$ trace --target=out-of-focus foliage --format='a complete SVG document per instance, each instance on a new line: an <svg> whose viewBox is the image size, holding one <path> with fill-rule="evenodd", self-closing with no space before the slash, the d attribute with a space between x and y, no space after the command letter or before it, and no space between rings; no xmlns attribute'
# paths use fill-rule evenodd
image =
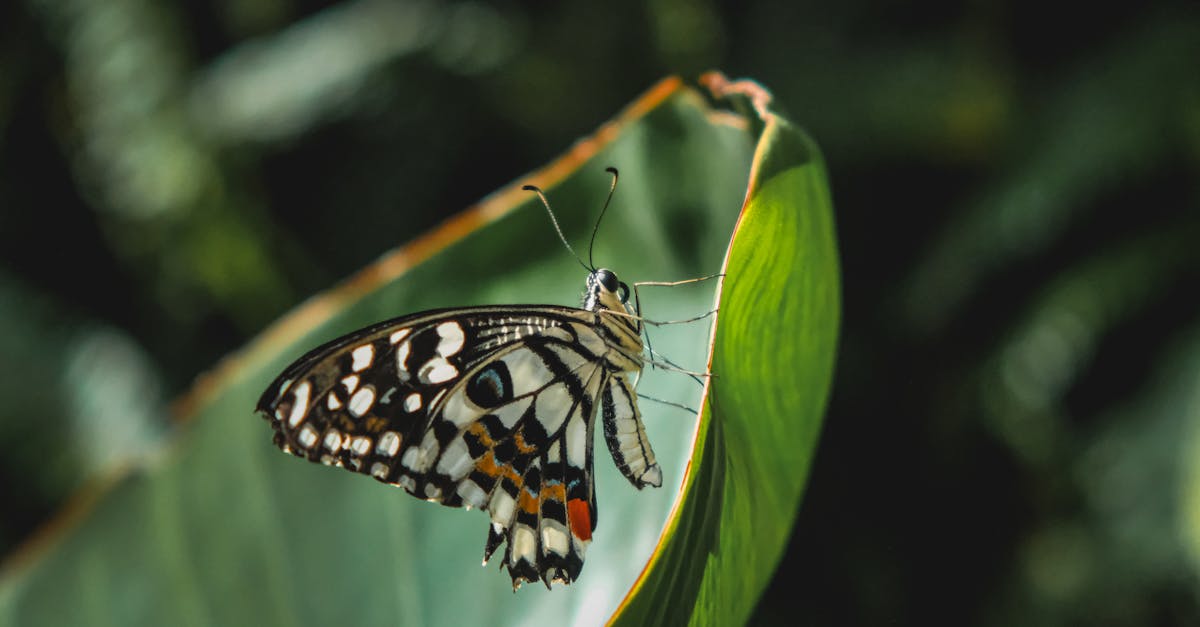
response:
<svg viewBox="0 0 1200 627"><path fill-rule="evenodd" d="M163 401L287 308L542 162L664 74L717 68L762 79L825 149L833 189L845 280L844 332L831 411L789 553L757 610L760 622L923 624L933 614L976 624L1188 624L1200 619L1196 383L1200 378L1200 305L1191 297L1200 275L1200 77L1200 8L1188 1L1057 7L1043 2L946 4L653 2L525 4L254 1L211 3L20 0L0 5L0 433L6 505L0 540L11 549L64 501L71 487L143 452L169 425L143 423Z"/></svg>

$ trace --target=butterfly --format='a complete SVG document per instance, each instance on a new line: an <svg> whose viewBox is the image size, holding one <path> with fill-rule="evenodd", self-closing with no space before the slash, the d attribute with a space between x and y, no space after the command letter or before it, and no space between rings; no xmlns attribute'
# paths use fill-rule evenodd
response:
<svg viewBox="0 0 1200 627"><path fill-rule="evenodd" d="M274 428L274 443L285 452L374 477L423 499L449 506L486 509L491 519L484 551L485 565L502 543L506 545L502 566L509 571L515 591L524 582L571 583L579 577L598 517L593 471L593 425L600 414L605 440L619 471L637 488L660 487L663 479L640 416L634 384L643 367L642 319L630 301L630 288L611 270L583 264L589 271L580 308L551 305L478 306L433 310L384 321L333 340L308 352L286 368L262 395L256 407Z"/></svg>

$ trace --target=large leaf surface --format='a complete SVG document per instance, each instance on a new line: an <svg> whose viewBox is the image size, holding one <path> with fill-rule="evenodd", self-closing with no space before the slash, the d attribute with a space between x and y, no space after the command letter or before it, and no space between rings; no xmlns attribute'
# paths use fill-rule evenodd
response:
<svg viewBox="0 0 1200 627"><path fill-rule="evenodd" d="M743 212L730 245L711 362L714 377L694 446L692 466L678 509L653 560L616 618L621 625L668 624L728 625L744 623L768 583L790 534L814 452L832 376L840 310L839 272L830 199L822 160L816 145L800 130L767 109L768 97L754 83L729 83L712 76L714 92L739 98L750 95L762 129Z"/></svg>
<svg viewBox="0 0 1200 627"><path fill-rule="evenodd" d="M610 616L653 553L687 470L690 444L702 453L691 462L688 494L624 616L688 617L695 608L712 619L744 617L769 577L794 517L828 381L836 322L836 276L827 201L814 148L765 130L754 157L757 120L714 114L695 93L667 80L555 163L492 196L429 235L387 255L338 288L312 299L211 375L185 400L179 436L170 450L80 498L51 529L7 563L0 589L0 624L104 624L411 624L598 623ZM627 280L677 280L719 270L744 197L749 200L729 259L713 362L720 382L697 439L694 415L646 400L642 408L665 475L665 488L638 492L620 477L597 441L598 527L580 581L551 592L533 585L512 594L506 574L479 568L487 517L420 502L389 486L280 454L270 443L270 429L250 408L274 374L313 344L378 320L427 308L486 303L575 303L583 273L557 242L540 206L518 186L530 182L546 188L570 239L581 249L607 187L606 164L622 168L621 186L597 239L595 259ZM712 285L651 289L643 293L644 315L659 320L687 318L712 308ZM703 369L710 328L704 322L653 329L654 348L691 369ZM680 374L650 369L638 386L647 395L700 407L700 386ZM770 440L768 454L752 459L745 451ZM792 340L805 340L800 347L775 352ZM792 299L791 293L818 295L814 301ZM816 209L789 213L796 201ZM732 610L718 609L739 594ZM797 278L797 258L807 265Z"/></svg>

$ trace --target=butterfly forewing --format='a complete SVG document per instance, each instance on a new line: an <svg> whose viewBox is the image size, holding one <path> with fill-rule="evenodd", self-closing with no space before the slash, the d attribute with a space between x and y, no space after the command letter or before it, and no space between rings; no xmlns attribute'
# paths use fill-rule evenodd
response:
<svg viewBox="0 0 1200 627"><path fill-rule="evenodd" d="M607 440L621 470L635 486L660 485L661 475L644 433L626 372L641 370L639 325L604 311L614 295L601 288L594 272L588 283L594 297L581 309L553 306L476 307L427 312L374 325L320 346L293 363L268 388L257 405L275 429L275 442L282 450L315 461L367 474L429 501L488 510L492 522L485 550L485 562L502 543L508 543L503 560L515 584L538 579L569 583L578 577L597 517L592 471L592 425L602 403Z"/></svg>

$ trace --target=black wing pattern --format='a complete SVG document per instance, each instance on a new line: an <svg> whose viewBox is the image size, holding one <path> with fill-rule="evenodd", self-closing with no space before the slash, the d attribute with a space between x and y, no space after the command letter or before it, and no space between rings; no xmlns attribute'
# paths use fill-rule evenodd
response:
<svg viewBox="0 0 1200 627"><path fill-rule="evenodd" d="M640 370L641 362L618 350L621 332L612 329L628 322L595 311L550 305L464 308L432 311L387 321L338 338L309 352L286 369L267 389L256 406L275 429L274 443L285 451L306 459L366 474L429 501L488 510L491 518L484 562L505 542L504 563L516 587L534 581L572 583L578 576L598 517L593 482L592 434L595 415L602 406L606 440L620 470L637 487L661 485L661 474L644 431L627 372Z"/></svg>

